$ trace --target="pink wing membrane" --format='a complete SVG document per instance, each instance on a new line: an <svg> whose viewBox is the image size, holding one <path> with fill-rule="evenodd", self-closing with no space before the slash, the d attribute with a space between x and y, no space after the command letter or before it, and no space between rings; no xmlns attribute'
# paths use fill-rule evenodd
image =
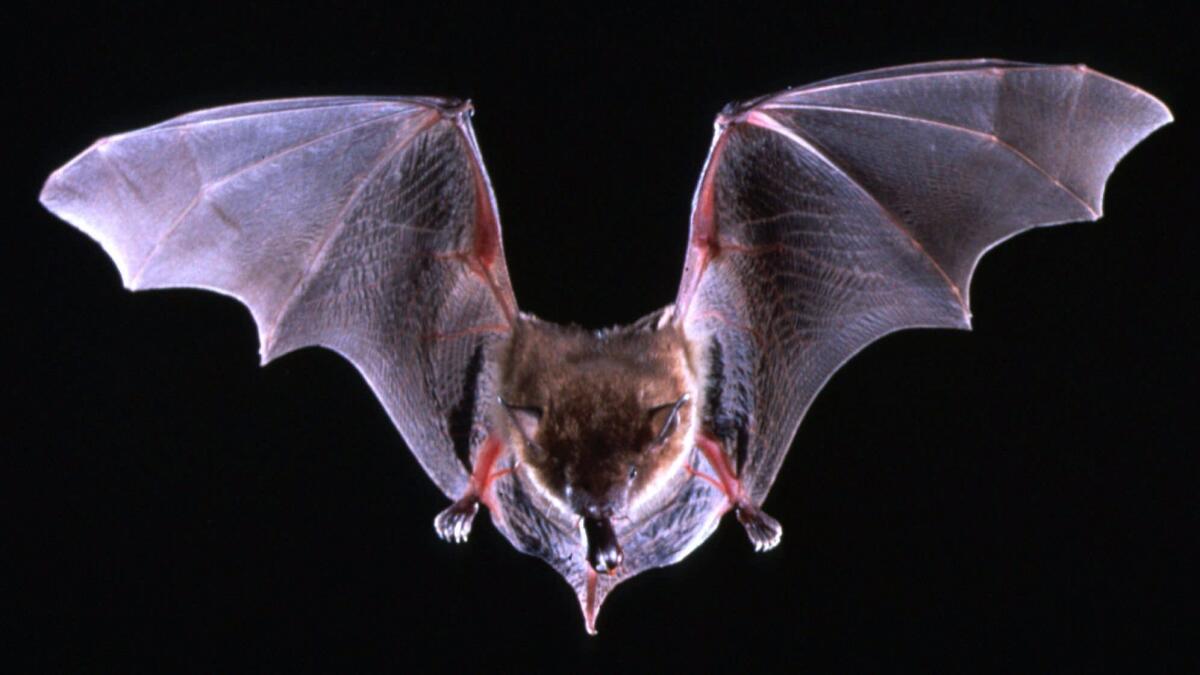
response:
<svg viewBox="0 0 1200 675"><path fill-rule="evenodd" d="M705 423L727 442L749 494L760 504L766 496L803 415L821 387L845 360L882 335L908 327L970 327L968 296L971 275L981 255L1002 240L1032 227L1099 218L1105 181L1123 154L1172 117L1165 106L1145 92L1081 66L1048 66L981 60L896 67L838 78L731 106L720 116L712 150L695 196L688 258L676 308L689 334L706 344L720 366Z"/></svg>
<svg viewBox="0 0 1200 675"><path fill-rule="evenodd" d="M474 415L483 349L508 331L515 306L499 243L499 226L487 177L474 144L465 106L433 99L312 98L244 104L191 113L145 129L103 139L49 177L41 197L44 206L102 243L130 289L198 287L233 296L248 306L258 327L263 363L303 346L322 345L342 353L362 372L425 469L444 492L455 497L465 488Z"/></svg>

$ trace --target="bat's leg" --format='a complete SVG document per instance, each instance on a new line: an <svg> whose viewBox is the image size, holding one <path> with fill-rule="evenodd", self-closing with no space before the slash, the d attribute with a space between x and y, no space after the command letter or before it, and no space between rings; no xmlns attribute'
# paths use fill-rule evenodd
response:
<svg viewBox="0 0 1200 675"><path fill-rule="evenodd" d="M498 437L490 434L476 459L467 489L463 495L435 518L434 526L439 537L448 542L461 543L466 541L471 531L474 518L478 512L481 501L490 505L489 490L492 480L509 473L511 469L493 471L494 466L503 454L504 444Z"/></svg>
<svg viewBox="0 0 1200 675"><path fill-rule="evenodd" d="M775 547L781 541L782 527L779 522L753 503L745 493L740 481L737 477L720 442L704 433L698 433L696 439L696 444L717 474L715 479L704 476L724 492L738 520L743 526L756 551L765 551Z"/></svg>

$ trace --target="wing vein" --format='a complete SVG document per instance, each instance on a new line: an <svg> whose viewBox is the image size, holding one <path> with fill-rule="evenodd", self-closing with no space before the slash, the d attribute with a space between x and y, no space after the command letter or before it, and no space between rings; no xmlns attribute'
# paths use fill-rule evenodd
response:
<svg viewBox="0 0 1200 675"><path fill-rule="evenodd" d="M376 117L323 133L296 145L290 146L265 156L209 183L202 186L202 190L212 190L245 173L270 162L316 144L322 141L399 115L400 111Z"/></svg>
<svg viewBox="0 0 1200 675"><path fill-rule="evenodd" d="M773 117L763 112L756 111L749 114L746 119L747 123L767 129L780 135L798 145L841 175L865 197L874 204L890 223L908 239L914 248L926 257L945 282L962 310L964 319L969 316L969 310L960 288L949 276L941 265L893 212L873 195L856 179L824 152L798 132L785 126Z"/></svg>
<svg viewBox="0 0 1200 675"><path fill-rule="evenodd" d="M211 182L206 183L202 181L196 195L181 211L157 239L131 279L131 287L136 287L145 268L158 252L162 245L181 225L186 216L213 190L232 179L267 163L288 155L327 139L397 115L404 111L398 111L323 133L301 143L284 148L236 170ZM199 176L199 167L195 153L190 143L184 143L194 168ZM186 139L190 134L192 124L169 128L173 131L178 129L181 133L181 139Z"/></svg>
<svg viewBox="0 0 1200 675"><path fill-rule="evenodd" d="M963 68L921 72L902 75L888 75L845 82L836 82L824 85L817 85L783 93L782 97L799 96L854 86L945 76L960 76L966 74L986 72L990 74L994 72L997 76L1009 73L1039 70L1059 70L1075 67L1063 65L989 65L986 59L971 67L971 61L966 62L946 61L946 65L950 67L960 63L967 67ZM1088 69L1089 74L1096 72Z"/></svg>
<svg viewBox="0 0 1200 675"><path fill-rule="evenodd" d="M922 117L862 108L854 108L814 104L768 104L764 109L807 109L879 117L929 125L968 134L994 143L1012 154L1035 170L1066 194L1080 203L1094 219L1100 216L1082 197L1026 154L997 135L958 125Z"/></svg>
<svg viewBox="0 0 1200 675"><path fill-rule="evenodd" d="M130 278L129 285L130 289L137 289L141 281L141 276L162 245L179 227L183 220L203 199L207 194L203 184L190 201L172 220L157 239L139 265L137 270ZM199 175L199 165L191 144L188 140L190 136L190 130L183 128L181 138L184 146L187 150L189 159L196 174Z"/></svg>
<svg viewBox="0 0 1200 675"><path fill-rule="evenodd" d="M283 115L291 113L305 113L317 110L362 106L384 107L390 104L404 105L408 107L371 119L378 119L404 113L409 113L422 108L429 109L434 106L420 102L407 102L402 99L367 99L348 102L334 99L327 103L302 106L280 110L271 109L233 114L227 116L188 120L184 121L177 118L132 133L181 129L188 129L201 126L243 121L256 118ZM187 114L182 117L217 112L237 105L222 107ZM263 104L288 102L289 98L257 102Z"/></svg>
<svg viewBox="0 0 1200 675"><path fill-rule="evenodd" d="M357 201L363 188L380 167L385 166L414 140L440 119L440 115L434 113L427 122L383 152L379 160L364 173L349 197L335 216L330 229L317 246L301 274L299 274L274 316L266 326L261 341L264 360L270 354L276 331L287 311L294 304L304 280L308 278L330 243L346 226L345 214Z"/></svg>

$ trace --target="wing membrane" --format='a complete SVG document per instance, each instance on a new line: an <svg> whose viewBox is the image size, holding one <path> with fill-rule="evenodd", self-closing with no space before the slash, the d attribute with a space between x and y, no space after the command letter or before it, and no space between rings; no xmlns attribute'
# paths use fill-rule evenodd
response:
<svg viewBox="0 0 1200 675"><path fill-rule="evenodd" d="M47 208L99 241L112 257L129 289L200 287L231 295L248 306L258 327L263 363L303 346L322 345L343 354L362 372L427 472L447 495L457 497L468 483L463 462L478 431L471 427L478 388L490 386L480 365L487 345L507 333L516 308L503 259L494 201L468 119L469 106L436 99L315 98L251 103L188 114L149 128L101 140L51 176L40 197Z"/></svg>
<svg viewBox="0 0 1200 675"><path fill-rule="evenodd" d="M734 454L744 486L754 502L764 500L804 414L817 392L842 363L874 340L896 330L915 327L970 328L968 288L975 265L988 248L1028 228L1100 217L1104 184L1119 159L1153 130L1171 120L1167 107L1140 90L1081 66L1050 66L984 60L904 66L846 76L728 107L718 119L716 137L694 200L690 248L676 308L687 332L708 347L712 371L706 422Z"/></svg>

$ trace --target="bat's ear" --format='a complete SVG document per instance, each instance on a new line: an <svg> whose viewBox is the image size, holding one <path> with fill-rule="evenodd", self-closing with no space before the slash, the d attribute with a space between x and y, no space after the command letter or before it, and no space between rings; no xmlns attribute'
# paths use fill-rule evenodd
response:
<svg viewBox="0 0 1200 675"><path fill-rule="evenodd" d="M662 445L676 429L680 410L690 400L690 396L685 392L676 402L660 406L651 410L650 421L651 428L656 432L654 445Z"/></svg>
<svg viewBox="0 0 1200 675"><path fill-rule="evenodd" d="M525 406L513 405L498 397L498 401L505 411L511 423L518 429L529 448L536 453L541 452L540 448L534 441L536 434L544 413L542 408L534 406Z"/></svg>
<svg viewBox="0 0 1200 675"><path fill-rule="evenodd" d="M531 406L519 406L511 405L503 399L497 399L508 415L510 420L528 443L532 443L534 436L538 435L538 425L541 424L542 412L541 407Z"/></svg>

